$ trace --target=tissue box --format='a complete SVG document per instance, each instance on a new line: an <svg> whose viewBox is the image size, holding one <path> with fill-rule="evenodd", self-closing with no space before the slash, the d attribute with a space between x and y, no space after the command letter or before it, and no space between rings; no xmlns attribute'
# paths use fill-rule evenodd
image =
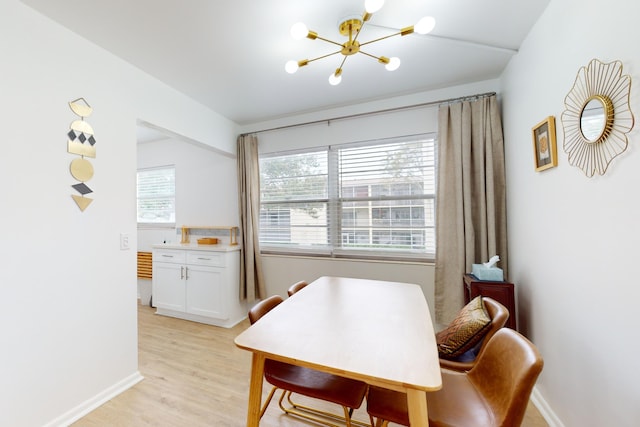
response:
<svg viewBox="0 0 640 427"><path fill-rule="evenodd" d="M495 281L504 281L503 273L503 269L495 267L488 268L483 264L472 264L472 274L480 280Z"/></svg>

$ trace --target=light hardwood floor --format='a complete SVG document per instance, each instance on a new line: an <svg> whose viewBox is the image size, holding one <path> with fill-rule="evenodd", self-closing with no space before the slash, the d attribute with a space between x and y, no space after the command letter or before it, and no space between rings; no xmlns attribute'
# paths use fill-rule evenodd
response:
<svg viewBox="0 0 640 427"><path fill-rule="evenodd" d="M233 328L227 329L156 315L151 307L139 305L139 369L144 378L140 383L95 410L74 424L75 427L113 426L124 427L152 426L163 427L198 427L202 426L221 427L239 427L245 425L251 360L251 354L236 347L232 340L249 325L246 320ZM263 427L295 427L316 425L281 413L275 396L261 422ZM529 405L523 427L547 427L546 423L533 405ZM368 417L363 405L355 414L355 418L368 422ZM265 397L271 387L266 382L263 389Z"/></svg>

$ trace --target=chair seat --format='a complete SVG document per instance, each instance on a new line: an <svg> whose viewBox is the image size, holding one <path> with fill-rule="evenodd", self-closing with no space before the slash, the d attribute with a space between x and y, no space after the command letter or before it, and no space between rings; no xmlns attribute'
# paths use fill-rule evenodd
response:
<svg viewBox="0 0 640 427"><path fill-rule="evenodd" d="M430 427L464 427L469 426L469 420L473 420L474 426L490 427L496 424L489 406L464 373L443 370L442 375L443 386L441 390L427 393L427 405ZM375 417L390 421L402 425L409 426L406 394L377 387L370 387L367 399L369 413Z"/></svg>
<svg viewBox="0 0 640 427"><path fill-rule="evenodd" d="M310 397L324 400L355 409L359 408L367 391L367 386L364 382L334 375L328 373L286 363L267 359L264 368L265 379L271 384L279 388Z"/></svg>

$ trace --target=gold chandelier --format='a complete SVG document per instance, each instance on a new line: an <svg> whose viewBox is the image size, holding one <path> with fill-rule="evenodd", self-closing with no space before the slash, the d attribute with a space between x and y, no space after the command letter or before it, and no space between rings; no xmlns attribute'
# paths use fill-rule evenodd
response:
<svg viewBox="0 0 640 427"><path fill-rule="evenodd" d="M299 61L291 60L286 63L285 70L291 74L295 73L299 68L307 65L311 62L341 53L343 57L339 67L329 77L329 81L332 86L341 83L343 67L347 58L358 53L377 59L379 63L384 64L387 70L394 71L400 66L400 59L396 57L375 56L360 50L363 46L398 35L404 36L412 33L423 34L429 33L435 27L435 19L429 16L423 17L413 26L403 28L398 32L376 39L361 43L357 40L365 23L369 21L374 13L378 11L384 5L384 0L365 0L365 11L362 16L346 18L339 24L339 31L341 35L348 37L347 41L343 43L336 42L319 36L316 32L308 30L305 24L300 22L293 25L291 29L291 34L294 39L299 40L306 37L312 40L318 39L339 46L340 50L312 59L304 59Z"/></svg>

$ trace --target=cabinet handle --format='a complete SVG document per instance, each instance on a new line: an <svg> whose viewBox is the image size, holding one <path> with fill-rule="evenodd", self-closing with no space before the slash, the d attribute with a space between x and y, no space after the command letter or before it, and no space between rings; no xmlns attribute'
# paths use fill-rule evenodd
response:
<svg viewBox="0 0 640 427"><path fill-rule="evenodd" d="M210 258L206 258L200 257L196 259L201 260L209 261L212 259Z"/></svg>
<svg viewBox="0 0 640 427"><path fill-rule="evenodd" d="M162 257L171 258L175 257L172 255L170 255L162 254Z"/></svg>
<svg viewBox="0 0 640 427"><path fill-rule="evenodd" d="M188 267L189 266L185 267L185 280L188 280L189 276L188 278Z"/></svg>
<svg viewBox="0 0 640 427"><path fill-rule="evenodd" d="M181 280L184 279L184 274L185 276L184 271L185 267L183 266L181 266Z"/></svg>

